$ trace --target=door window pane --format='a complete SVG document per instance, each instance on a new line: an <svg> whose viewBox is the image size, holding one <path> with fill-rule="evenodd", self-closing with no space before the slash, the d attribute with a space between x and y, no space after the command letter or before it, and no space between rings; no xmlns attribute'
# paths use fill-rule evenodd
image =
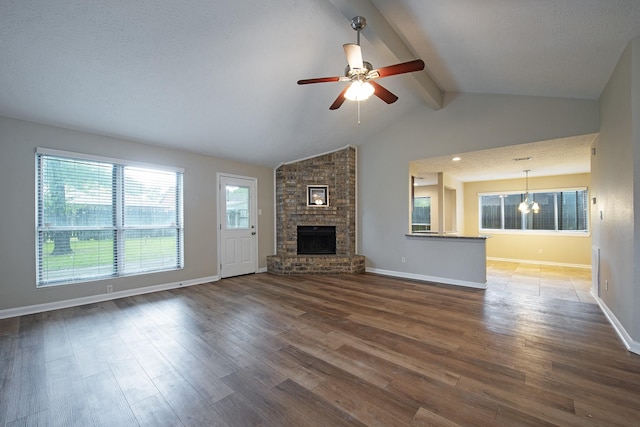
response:
<svg viewBox="0 0 640 427"><path fill-rule="evenodd" d="M226 184L226 229L245 229L249 228L249 213L250 203L249 198L250 196L249 187L230 185Z"/></svg>

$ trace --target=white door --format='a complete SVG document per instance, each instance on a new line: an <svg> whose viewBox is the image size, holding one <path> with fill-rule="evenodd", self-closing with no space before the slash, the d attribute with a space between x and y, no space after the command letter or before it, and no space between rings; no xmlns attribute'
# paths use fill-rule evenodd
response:
<svg viewBox="0 0 640 427"><path fill-rule="evenodd" d="M220 273L221 278L253 273L257 272L257 205L256 188L257 180L252 178L218 174L220 205L219 243Z"/></svg>

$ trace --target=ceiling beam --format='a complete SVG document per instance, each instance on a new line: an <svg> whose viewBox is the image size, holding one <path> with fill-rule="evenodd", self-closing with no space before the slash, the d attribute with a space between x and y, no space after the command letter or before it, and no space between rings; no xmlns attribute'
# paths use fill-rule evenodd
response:
<svg viewBox="0 0 640 427"><path fill-rule="evenodd" d="M370 0L329 0L349 21L356 16L362 16L366 18L367 22L367 27L362 31L362 35L371 43L375 46L383 45L397 58L398 62L404 62L416 59L416 55L407 46L376 7L372 4ZM429 106L437 110L442 108L444 93L425 70L408 74L418 83L419 92L422 97Z"/></svg>

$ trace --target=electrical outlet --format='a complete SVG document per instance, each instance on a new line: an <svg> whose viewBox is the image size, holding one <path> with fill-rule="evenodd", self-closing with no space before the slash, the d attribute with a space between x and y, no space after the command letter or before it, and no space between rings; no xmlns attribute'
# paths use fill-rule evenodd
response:
<svg viewBox="0 0 640 427"><path fill-rule="evenodd" d="M402 257L401 260L402 263L405 263L406 262L406 258L404 257Z"/></svg>
<svg viewBox="0 0 640 427"><path fill-rule="evenodd" d="M608 290L608 281L609 280L605 279L605 290Z"/></svg>
<svg viewBox="0 0 640 427"><path fill-rule="evenodd" d="M108 294L113 292L113 285L107 285L106 292Z"/></svg>

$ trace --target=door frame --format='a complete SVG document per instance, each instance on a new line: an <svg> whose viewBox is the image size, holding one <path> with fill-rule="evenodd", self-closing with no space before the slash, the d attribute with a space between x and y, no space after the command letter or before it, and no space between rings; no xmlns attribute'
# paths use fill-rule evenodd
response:
<svg viewBox="0 0 640 427"><path fill-rule="evenodd" d="M257 205L258 195L258 178L226 173L218 172L216 174L217 181L216 186L218 194L217 201L217 230L216 234L217 238L217 255L218 277L222 280L222 234L222 225L223 219L226 215L226 212L223 212L223 208L226 204L226 191L223 192L221 187L223 178L240 179L253 182L255 190L250 196L250 223L254 225L255 237L254 253L253 255L255 260L254 267L254 273L257 273L259 264L258 257L259 252L258 247L259 240L258 225L258 209Z"/></svg>

